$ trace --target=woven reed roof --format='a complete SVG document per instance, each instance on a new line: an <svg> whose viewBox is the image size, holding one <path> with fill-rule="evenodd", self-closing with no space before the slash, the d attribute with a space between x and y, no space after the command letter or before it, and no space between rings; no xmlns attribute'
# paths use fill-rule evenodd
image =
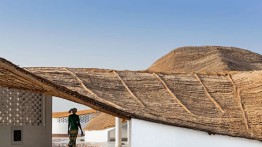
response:
<svg viewBox="0 0 262 147"><path fill-rule="evenodd" d="M91 131L94 130L102 130L116 126L115 125L115 117L111 115L105 113L99 112L101 113L98 113L93 117L92 118L89 122L85 128L85 130ZM122 121L123 122L125 122L124 118Z"/></svg>
<svg viewBox="0 0 262 147"><path fill-rule="evenodd" d="M70 113L69 114L67 110L66 112L53 112L52 114L52 118L60 118L67 117L71 114ZM97 111L93 109L89 109L85 110L78 110L76 114L79 115L83 115L96 113Z"/></svg>
<svg viewBox="0 0 262 147"><path fill-rule="evenodd" d="M213 72L236 71L243 71L258 70L262 70L262 56L256 53L246 50L238 48L232 47L210 46L201 46L197 47L182 47L174 50L169 53L158 60L151 66L147 70L153 72L177 73L201 72Z"/></svg>
<svg viewBox="0 0 262 147"><path fill-rule="evenodd" d="M145 71L121 71L100 69L51 67L47 68L30 68L22 69L9 62L4 59L0 59L0 84L3 86L29 90L37 92L42 92L54 96L60 97L86 105L96 110L127 119L134 118L165 124L205 131L212 133L262 140L262 70L246 71L219 71L219 73L193 73L195 72L164 74ZM221 67L217 64L217 68Z"/></svg>

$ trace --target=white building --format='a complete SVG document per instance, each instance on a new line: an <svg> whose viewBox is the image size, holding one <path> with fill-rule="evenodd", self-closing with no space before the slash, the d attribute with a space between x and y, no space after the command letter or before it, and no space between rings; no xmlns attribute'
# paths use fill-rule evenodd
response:
<svg viewBox="0 0 262 147"><path fill-rule="evenodd" d="M51 96L40 93L26 91L13 88L8 88L0 87L0 131L1 135L0 140L0 147L9 147L13 146L18 147L51 147L51 142L52 134L51 129L52 125L51 124L52 104L52 100Z"/></svg>
<svg viewBox="0 0 262 147"><path fill-rule="evenodd" d="M97 113L90 121L90 122L85 128L85 142L92 143L104 143L115 142L115 118L114 116L103 113ZM127 125L126 121L123 120L122 123L122 130L121 134L122 138L122 141L126 143L127 141Z"/></svg>
<svg viewBox="0 0 262 147"><path fill-rule="evenodd" d="M67 112L53 112L52 117L52 136L55 137L63 137L68 136L68 116L71 114ZM91 109L87 110L81 110L77 111L77 115L79 115L80 119L80 123L82 128L86 127L88 123L92 117L96 112L95 110ZM79 133L81 133L80 131Z"/></svg>
<svg viewBox="0 0 262 147"><path fill-rule="evenodd" d="M122 122L122 128L121 132L122 140L122 145L133 147L158 147L162 146L167 147L173 147L177 146L182 147L194 147L195 145L203 147L208 147L212 144L212 147L219 147L223 146L230 147L261 147L261 142L253 140L233 137L222 135L209 134L205 132L184 128L167 125L136 119L132 119L127 122ZM85 129L85 142L92 143L103 143L107 142L109 145L115 141L115 121L114 117L109 115L100 113L97 118L92 119Z"/></svg>
<svg viewBox="0 0 262 147"><path fill-rule="evenodd" d="M242 138L232 137L225 135L212 135L205 132L184 128L171 126L162 124L156 123L135 119L131 119L131 126L130 131L131 141L130 146L133 147L196 147L194 146L201 147L211 147L209 146L216 147L261 147L262 143L259 141Z"/></svg>

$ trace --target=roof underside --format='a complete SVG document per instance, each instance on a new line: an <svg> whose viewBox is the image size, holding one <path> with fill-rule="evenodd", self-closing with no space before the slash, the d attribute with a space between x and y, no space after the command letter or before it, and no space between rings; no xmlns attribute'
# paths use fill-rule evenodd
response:
<svg viewBox="0 0 262 147"><path fill-rule="evenodd" d="M67 110L66 112L53 112L52 114L52 118L59 118L68 117L71 113L70 114ZM77 111L77 113L75 114L80 115L95 114L96 112L96 110L92 109L89 109L85 110L81 110Z"/></svg>
<svg viewBox="0 0 262 147"><path fill-rule="evenodd" d="M2 86L28 90L38 92L42 92L54 96L60 97L83 104L100 111L124 118L135 118L171 125L206 131L212 133L262 140L262 71L246 72L239 72L224 74L161 74L145 72L121 71L94 69L60 68L30 68L22 69L1 58L0 67L0 83Z"/></svg>
<svg viewBox="0 0 262 147"><path fill-rule="evenodd" d="M98 130L102 130L116 126L115 125L115 117L111 115L107 115L109 114L98 112L100 113L96 113L92 118L85 128L85 130L91 131ZM126 120L122 119L123 124Z"/></svg>

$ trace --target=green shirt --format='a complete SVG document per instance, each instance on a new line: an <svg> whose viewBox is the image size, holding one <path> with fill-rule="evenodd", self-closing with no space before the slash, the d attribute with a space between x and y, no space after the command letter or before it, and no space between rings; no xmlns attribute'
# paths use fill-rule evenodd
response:
<svg viewBox="0 0 262 147"><path fill-rule="evenodd" d="M73 114L69 115L68 123L69 121L70 124L70 130L78 130L78 123L80 123L80 121L79 116L75 114Z"/></svg>

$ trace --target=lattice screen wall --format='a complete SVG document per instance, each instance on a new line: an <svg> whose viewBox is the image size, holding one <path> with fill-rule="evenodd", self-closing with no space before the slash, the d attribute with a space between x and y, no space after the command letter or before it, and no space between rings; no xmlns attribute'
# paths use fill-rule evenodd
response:
<svg viewBox="0 0 262 147"><path fill-rule="evenodd" d="M80 115L79 117L80 119L80 123L86 123L90 121L90 120L93 116L93 114L88 114L84 115ZM68 123L68 117L64 117L62 118L58 118L57 121L59 123Z"/></svg>
<svg viewBox="0 0 262 147"><path fill-rule="evenodd" d="M8 88L0 87L0 125L9 125L20 126L24 125L33 126L43 126L43 99L44 95L40 93L34 93L22 90L12 89Z"/></svg>
<svg viewBox="0 0 262 147"><path fill-rule="evenodd" d="M89 122L93 115L94 114L89 114L91 115L80 115L80 123L85 123Z"/></svg>

